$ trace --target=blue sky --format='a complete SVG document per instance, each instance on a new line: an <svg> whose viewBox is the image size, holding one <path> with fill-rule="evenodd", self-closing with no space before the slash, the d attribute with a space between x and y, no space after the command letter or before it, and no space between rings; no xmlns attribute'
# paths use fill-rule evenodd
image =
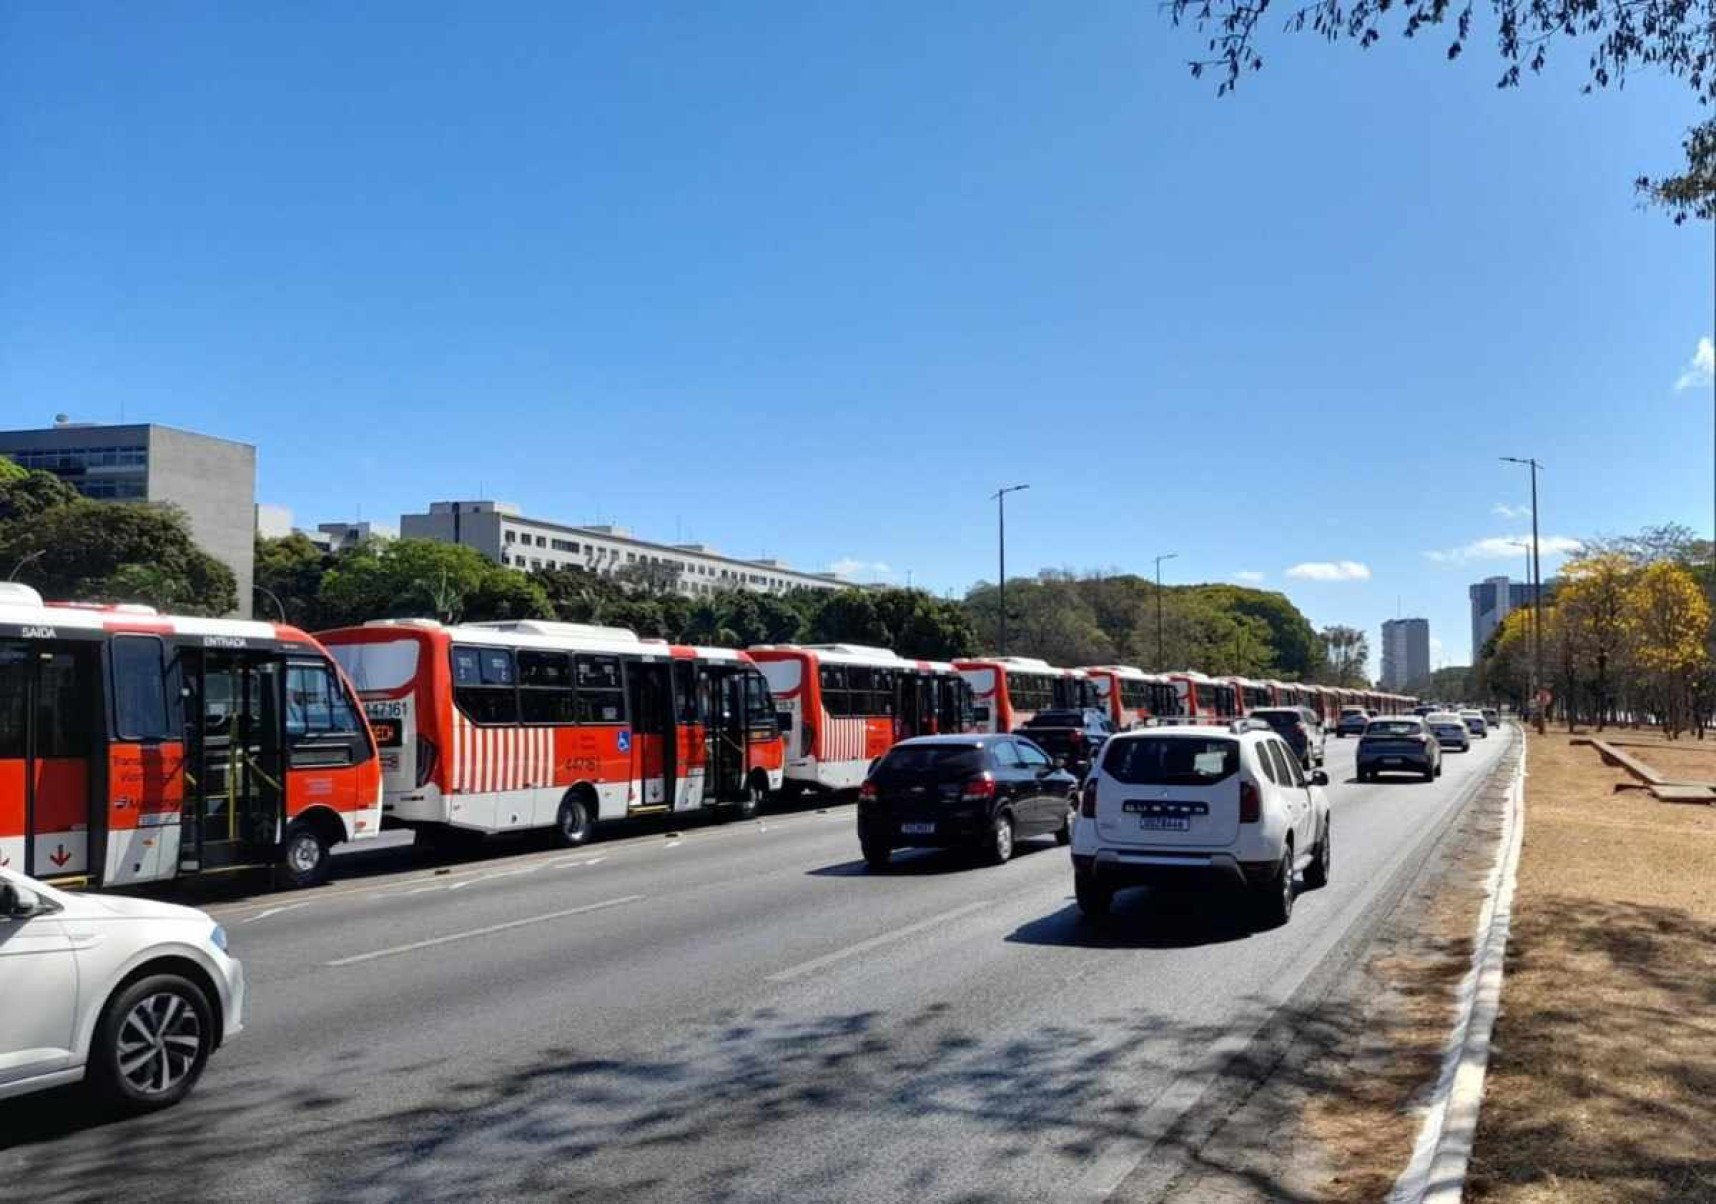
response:
<svg viewBox="0 0 1716 1204"><path fill-rule="evenodd" d="M1438 36L1369 50L1272 34L1263 71L1226 99L1183 68L1200 43L1143 3L657 4L5 5L0 18L0 421L154 419L257 443L260 499L291 505L300 521L396 517L433 499L497 496L548 517L622 522L641 534L958 591L994 571L993 488L1029 481L1009 510L1009 567L1144 570L1160 551L1175 582L1259 574L1322 624L1425 614L1448 662L1467 658L1467 583L1521 564L1501 542L1524 533L1525 477L1497 455L1541 457L1545 536L1568 538L1677 519L1710 530L1713 391L1692 361L1712 330L1716 243L1709 225L1678 228L1635 204L1633 176L1672 166L1697 108L1685 88L1641 76L1620 93L1581 96L1583 51L1564 46L1547 76L1502 93L1487 36L1451 65ZM1293 579L1293 565L1363 565L1356 580Z"/></svg>

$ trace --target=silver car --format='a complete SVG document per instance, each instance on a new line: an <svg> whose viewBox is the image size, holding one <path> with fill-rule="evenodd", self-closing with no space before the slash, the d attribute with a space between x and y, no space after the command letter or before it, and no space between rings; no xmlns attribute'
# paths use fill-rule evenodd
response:
<svg viewBox="0 0 1716 1204"><path fill-rule="evenodd" d="M1470 749L1471 733L1465 721L1459 714L1451 712L1435 712L1424 718L1442 748L1464 752Z"/></svg>

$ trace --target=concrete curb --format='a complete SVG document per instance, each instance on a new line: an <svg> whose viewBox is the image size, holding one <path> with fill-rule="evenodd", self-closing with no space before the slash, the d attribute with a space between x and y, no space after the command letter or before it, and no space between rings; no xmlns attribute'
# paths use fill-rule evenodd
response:
<svg viewBox="0 0 1716 1204"><path fill-rule="evenodd" d="M1457 993L1457 1018L1438 1080L1427 1109L1411 1159L1388 1198L1391 1204L1455 1204L1462 1199L1480 1110L1494 1024L1498 1010L1525 821L1523 799L1527 755L1522 732L1519 759L1507 791L1503 833L1479 918L1472 964Z"/></svg>

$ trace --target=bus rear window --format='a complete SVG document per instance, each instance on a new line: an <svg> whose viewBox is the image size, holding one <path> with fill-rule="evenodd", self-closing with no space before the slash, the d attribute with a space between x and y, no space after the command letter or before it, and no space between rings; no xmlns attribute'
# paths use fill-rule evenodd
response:
<svg viewBox="0 0 1716 1204"><path fill-rule="evenodd" d="M327 645L328 651L360 693L397 691L412 682L416 676L420 645L416 639L402 639L388 642L343 644L335 643Z"/></svg>

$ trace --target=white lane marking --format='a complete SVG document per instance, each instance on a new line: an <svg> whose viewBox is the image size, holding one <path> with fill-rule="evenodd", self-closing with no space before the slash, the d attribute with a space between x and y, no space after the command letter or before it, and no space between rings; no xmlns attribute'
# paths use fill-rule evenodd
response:
<svg viewBox="0 0 1716 1204"><path fill-rule="evenodd" d="M973 912L991 906L991 900L980 900L902 928L878 935L808 961L792 966L768 976L768 981L777 983L790 981L816 972L828 966Z"/></svg>
<svg viewBox="0 0 1716 1204"><path fill-rule="evenodd" d="M239 925L251 924L263 919L310 905L310 901L299 902L274 906L246 919L239 921Z"/></svg>
<svg viewBox="0 0 1716 1204"><path fill-rule="evenodd" d="M323 963L327 967L341 967L491 934L619 906L644 900L645 896L631 895L574 908L519 919L340 958Z"/></svg>

